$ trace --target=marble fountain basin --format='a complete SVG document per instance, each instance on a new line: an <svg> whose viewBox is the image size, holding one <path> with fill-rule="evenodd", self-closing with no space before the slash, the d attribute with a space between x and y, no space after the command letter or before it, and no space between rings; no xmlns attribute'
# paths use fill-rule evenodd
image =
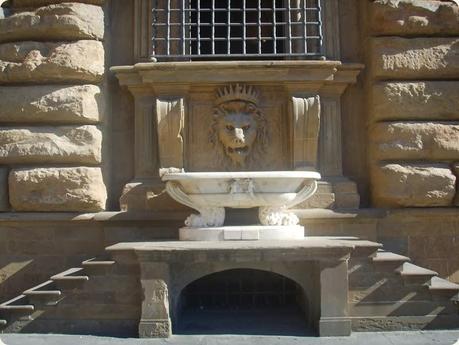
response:
<svg viewBox="0 0 459 345"><path fill-rule="evenodd" d="M219 227L223 225L225 216L224 208L248 208L259 207L259 218L262 225L277 226L294 225L298 224L298 218L292 213L287 210L313 196L317 188L317 182L321 177L319 173L314 171L261 171L259 172L174 172L166 173L161 177L166 183L166 190L173 199L198 211L200 215L192 214L184 223L189 227Z"/></svg>

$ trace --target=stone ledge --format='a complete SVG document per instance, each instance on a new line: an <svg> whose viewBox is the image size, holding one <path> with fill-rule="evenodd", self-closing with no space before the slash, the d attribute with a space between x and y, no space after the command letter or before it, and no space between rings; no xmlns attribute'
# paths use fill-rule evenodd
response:
<svg viewBox="0 0 459 345"><path fill-rule="evenodd" d="M38 85L36 86L12 86L0 87L0 98L2 102L0 109L0 122L9 123L15 123L78 124L86 124L97 123L101 121L105 112L105 104L102 96L100 87L93 85L81 85L69 86L65 85L51 86Z"/></svg>
<svg viewBox="0 0 459 345"><path fill-rule="evenodd" d="M189 212L157 212L153 211L149 212L132 212L110 211L104 211L93 213L67 212L8 212L0 213L0 222L58 222L62 221L83 222L90 222L94 221L103 223L157 221L177 221L181 227L181 223L189 214ZM459 214L457 208L453 207L437 208L430 208L411 208L389 209L375 208L361 209L350 212L346 210L312 209L313 210L298 210L294 212L302 219L308 221L312 221L316 220L321 221L328 220L332 221L341 220L351 220L388 219L417 220L420 218L436 218L455 217L459 218Z"/></svg>
<svg viewBox="0 0 459 345"><path fill-rule="evenodd" d="M456 58L459 53L459 38L415 38L381 37L372 39L370 47L372 64L372 74L374 78L387 79L455 79L459 79L459 59Z"/></svg>
<svg viewBox="0 0 459 345"><path fill-rule="evenodd" d="M16 128L4 127L0 128L0 163L4 164L61 163L96 164L101 163L102 139L102 132L95 126L86 125L77 127L38 127Z"/></svg>
<svg viewBox="0 0 459 345"><path fill-rule="evenodd" d="M104 14L102 8L93 5L74 3L65 3L38 8L37 10L28 12L19 12L0 20L0 42L27 41L37 40L42 41L54 41L58 40L65 41L85 39L91 39L102 40L104 36Z"/></svg>
<svg viewBox="0 0 459 345"><path fill-rule="evenodd" d="M30 8L37 7L54 4L67 3L71 0L68 0L11 0L11 4L13 8L21 8L25 7ZM83 3L97 5L102 6L105 2L105 0L72 0L70 1L76 3Z"/></svg>
<svg viewBox="0 0 459 345"><path fill-rule="evenodd" d="M388 120L459 120L459 82L455 81L424 81L420 82L400 82L378 83L374 84L371 90L371 97L372 101L371 112L371 120L377 121Z"/></svg>
<svg viewBox="0 0 459 345"><path fill-rule="evenodd" d="M369 3L369 20L370 28L372 33L378 35L396 35L400 36L417 35L459 35L459 7L452 2L416 0L378 0Z"/></svg>
<svg viewBox="0 0 459 345"><path fill-rule="evenodd" d="M384 123L379 123L373 126L370 131L370 137L372 138L371 149L371 157L378 160L407 160L430 161L452 161L459 160L459 122L445 122L441 123L429 122L388 122Z"/></svg>
<svg viewBox="0 0 459 345"><path fill-rule="evenodd" d="M25 42L0 44L0 84L25 83L76 82L97 83L101 81L104 74L104 49L101 42L89 40L82 40L70 43L56 43L34 42L29 41Z"/></svg>
<svg viewBox="0 0 459 345"><path fill-rule="evenodd" d="M23 169L14 169L10 172L9 179L10 202L12 207L15 211L37 211L41 212L56 211L72 211L76 212L91 211L99 211L104 209L107 197L106 189L103 180L102 173L100 168L77 167L73 168L45 168Z"/></svg>

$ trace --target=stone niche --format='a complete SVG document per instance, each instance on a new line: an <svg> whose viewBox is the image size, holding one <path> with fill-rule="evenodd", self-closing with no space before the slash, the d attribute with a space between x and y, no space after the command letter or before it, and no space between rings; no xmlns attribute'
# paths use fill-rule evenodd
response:
<svg viewBox="0 0 459 345"><path fill-rule="evenodd" d="M139 63L133 66L122 66L112 67L121 85L127 87L135 98L135 179L126 185L120 201L122 209L127 211L164 210L173 210L181 207L164 194L164 184L160 178L160 169L178 168L189 172L198 171L253 171L312 170L320 172L322 176L317 196L300 207L339 208L358 208L359 198L355 184L343 176L341 149L341 110L340 97L348 85L354 83L363 66L358 64L345 64L335 61L222 61L210 62ZM253 103L263 120L257 123L257 134L253 149L258 145L258 153L251 162L243 165L228 165L222 159L222 151L218 152L219 141L212 137L219 92L223 93L231 88L239 88L253 92Z"/></svg>

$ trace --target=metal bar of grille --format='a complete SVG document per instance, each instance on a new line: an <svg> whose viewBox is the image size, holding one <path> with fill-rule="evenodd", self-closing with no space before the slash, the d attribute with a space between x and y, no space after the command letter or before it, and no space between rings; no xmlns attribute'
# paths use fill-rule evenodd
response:
<svg viewBox="0 0 459 345"><path fill-rule="evenodd" d="M228 8L227 19L228 17L227 22L228 26L227 27L227 54L230 54L231 52L231 0L226 0L228 1L227 10Z"/></svg>
<svg viewBox="0 0 459 345"><path fill-rule="evenodd" d="M197 40L198 44L197 51L197 55L201 55L201 6L200 8L201 1L199 0L197 0Z"/></svg>
<svg viewBox="0 0 459 345"><path fill-rule="evenodd" d="M170 33L171 29L169 24L167 27L166 25L166 49L167 55L170 55ZM170 1L167 1L167 23L170 23L171 21L171 14L170 16L171 11L170 4L171 6Z"/></svg>
<svg viewBox="0 0 459 345"><path fill-rule="evenodd" d="M290 0L288 0L286 1L287 5L287 32L288 42L287 40L288 48L288 53L291 54L292 52L292 26L291 9L291 5Z"/></svg>
<svg viewBox="0 0 459 345"><path fill-rule="evenodd" d="M272 3L272 20L273 28L272 26L273 44L273 53L276 53L277 51L277 40L276 33L277 35L276 16L276 0L273 0Z"/></svg>
<svg viewBox="0 0 459 345"><path fill-rule="evenodd" d="M262 25L261 27L262 19L261 0L258 0L257 12L258 16L257 15L258 33L258 54L262 54L262 38L261 40L262 34Z"/></svg>
<svg viewBox="0 0 459 345"><path fill-rule="evenodd" d="M303 8L303 26L304 28L303 39L304 51L306 55L308 53L307 40L308 35L307 24L307 0L302 0Z"/></svg>
<svg viewBox="0 0 459 345"><path fill-rule="evenodd" d="M322 56L323 52L323 35L322 28L322 11L321 0L316 0L317 2L318 16L319 26L318 24L319 36L319 52Z"/></svg>
<svg viewBox="0 0 459 345"><path fill-rule="evenodd" d="M246 54L247 52L246 46L247 40L247 32L246 34L247 28L247 18L246 0L242 0L243 6L242 12L243 16L242 22L243 36L242 34L243 38L242 44L243 54Z"/></svg>
<svg viewBox="0 0 459 345"><path fill-rule="evenodd" d="M216 10L215 5L215 0L212 0L212 14L211 12L212 18L212 26L211 31L212 29L211 36L211 54L214 55L215 53L215 25L216 27L215 18L215 14Z"/></svg>
<svg viewBox="0 0 459 345"><path fill-rule="evenodd" d="M152 28L151 46L155 58L163 60L189 59L236 58L294 58L318 59L323 57L323 46L322 9L320 0L168 0L152 0L152 9L151 22Z"/></svg>

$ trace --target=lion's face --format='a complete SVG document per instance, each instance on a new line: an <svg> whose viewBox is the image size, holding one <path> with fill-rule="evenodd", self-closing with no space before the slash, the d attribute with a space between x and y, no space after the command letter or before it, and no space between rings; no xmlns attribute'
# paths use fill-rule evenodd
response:
<svg viewBox="0 0 459 345"><path fill-rule="evenodd" d="M244 166L246 159L250 154L257 137L258 122L253 114L256 110L256 107L252 104L245 102L228 102L231 103L222 105L222 108L224 115L218 117L217 122L217 126L218 138L222 145L227 156L238 166Z"/></svg>

